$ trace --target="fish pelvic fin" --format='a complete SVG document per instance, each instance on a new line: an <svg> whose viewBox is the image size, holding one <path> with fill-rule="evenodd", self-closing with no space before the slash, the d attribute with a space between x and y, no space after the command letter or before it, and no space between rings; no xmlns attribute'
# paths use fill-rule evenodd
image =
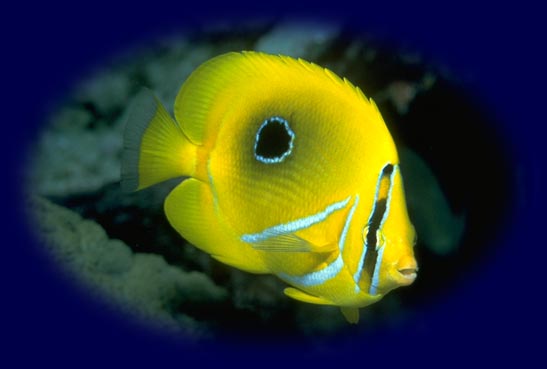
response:
<svg viewBox="0 0 547 369"><path fill-rule="evenodd" d="M139 190L173 178L191 175L195 171L196 151L197 146L190 142L179 125L168 113L158 98L154 96L150 90L144 89L137 96L133 102L128 116L123 139L124 144L122 158L121 181L122 189L129 192Z"/></svg>
<svg viewBox="0 0 547 369"><path fill-rule="evenodd" d="M347 321L351 324L357 324L359 321L359 309L355 307L340 307L341 312Z"/></svg>

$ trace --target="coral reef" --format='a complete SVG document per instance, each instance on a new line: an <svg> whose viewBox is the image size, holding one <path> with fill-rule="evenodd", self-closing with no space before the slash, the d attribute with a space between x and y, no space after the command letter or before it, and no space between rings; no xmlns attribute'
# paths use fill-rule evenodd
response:
<svg viewBox="0 0 547 369"><path fill-rule="evenodd" d="M144 319L153 325L158 325L174 331L181 331L188 336L197 338L206 337L208 333L206 325L199 323L184 313L184 309L194 309L205 304L218 304L227 299L227 289L218 286L205 274L195 271L186 272L182 269L168 265L161 256L153 254L135 253L120 240L109 238L103 228L94 221L84 219L76 213L40 197L31 197L28 201L28 208L32 213L37 226L36 233L57 261L91 290L108 300L114 299L122 310Z"/></svg>

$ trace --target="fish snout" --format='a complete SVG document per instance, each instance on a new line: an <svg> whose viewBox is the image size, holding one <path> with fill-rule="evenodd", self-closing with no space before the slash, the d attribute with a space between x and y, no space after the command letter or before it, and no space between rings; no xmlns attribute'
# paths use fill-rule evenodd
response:
<svg viewBox="0 0 547 369"><path fill-rule="evenodd" d="M398 261L400 262L397 263L398 281L399 283L404 286L412 284L417 277L417 273L419 269L416 261L413 256L408 256Z"/></svg>

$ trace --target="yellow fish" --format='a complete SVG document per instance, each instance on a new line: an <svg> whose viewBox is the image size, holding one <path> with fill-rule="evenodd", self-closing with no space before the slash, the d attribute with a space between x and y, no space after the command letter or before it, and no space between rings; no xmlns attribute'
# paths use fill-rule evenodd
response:
<svg viewBox="0 0 547 369"><path fill-rule="evenodd" d="M395 145L375 104L347 80L340 78L331 71L301 59L255 52L232 52L211 59L197 68L181 87L174 105L174 119L149 91L138 97L129 116L125 133L122 166L122 186L129 190L138 190L175 177L187 177L166 198L164 208L168 221L185 239L221 262L251 273L271 273L290 285L284 291L289 297L308 303L339 306L349 323L358 323L360 308L376 302L394 288L411 284L416 277L417 267L413 252L415 232L407 213L401 174Z"/></svg>

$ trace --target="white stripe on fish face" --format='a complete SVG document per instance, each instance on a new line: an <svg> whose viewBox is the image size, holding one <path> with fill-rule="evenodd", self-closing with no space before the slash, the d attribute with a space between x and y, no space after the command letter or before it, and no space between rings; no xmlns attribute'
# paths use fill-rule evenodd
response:
<svg viewBox="0 0 547 369"><path fill-rule="evenodd" d="M368 247L366 243L366 236L363 244L363 248L359 260L358 266L356 271L354 275L354 280L356 284L356 291L360 290L358 284L359 280L360 280L365 260L366 252ZM371 211L369 215L369 218L367 222L367 227L371 223L373 215L375 212L379 194L380 186L383 175L383 169L378 176L375 194L373 201L373 206Z"/></svg>
<svg viewBox="0 0 547 369"><path fill-rule="evenodd" d="M367 250L367 245L364 241L363 246L357 269L353 277L355 284L355 292L357 293L361 291L361 290L359 286L359 280L360 280L364 264Z"/></svg>
<svg viewBox="0 0 547 369"><path fill-rule="evenodd" d="M381 247L378 251L377 259L372 279L369 290L369 294L372 295L376 295L377 289L379 282L379 274L381 266L383 254L385 247Z"/></svg>
<svg viewBox="0 0 547 369"><path fill-rule="evenodd" d="M378 253L376 257L371 285L368 292L373 295L376 294L376 288L378 285L379 280L379 275L384 248L380 241L381 237L376 236L376 245L367 245L367 238L365 235L363 247L360 257L356 272L355 272L353 277L356 284L355 288L355 292L359 292L360 288L358 283L361 278L365 262L367 251L369 247L374 247ZM391 165L394 166L390 175L388 192L386 198L386 206L377 230L379 234L388 215L390 210L391 196L394 183L394 178L398 169L399 169L398 165ZM385 168L390 164L386 164L386 165L378 177L376 189L373 206L366 227L370 227L376 210L381 182L383 178ZM371 230L369 229L367 233Z"/></svg>
<svg viewBox="0 0 547 369"><path fill-rule="evenodd" d="M305 287L310 287L320 285L337 276L339 272L343 269L344 265L342 254L343 249L345 245L346 237L355 211L359 202L359 197L357 194L355 197L354 203L349 211L341 234L338 242L339 250L340 250L337 258L331 263L324 268L301 276L293 276L283 273L279 273L278 276L282 279L287 281L292 284L299 285Z"/></svg>
<svg viewBox="0 0 547 369"><path fill-rule="evenodd" d="M255 243L277 236L290 234L310 227L325 220L333 213L346 207L352 196L348 196L346 199L332 204L328 206L323 210L315 214L286 223L273 226L265 229L261 232L252 234L244 234L241 238L242 241L250 243Z"/></svg>
<svg viewBox="0 0 547 369"><path fill-rule="evenodd" d="M391 197L392 192L394 185L394 180L396 173L399 169L399 165L393 165L393 170L390 176L390 184L388 192L386 199L386 209L383 215L379 228L379 230L381 230L388 216L390 211Z"/></svg>
<svg viewBox="0 0 547 369"><path fill-rule="evenodd" d="M340 254L343 251L345 244L347 233L349 229L355 210L358 205L359 201L359 195L357 194L356 193L354 203L351 208L346 219L342 232L339 239L338 246L339 244Z"/></svg>
<svg viewBox="0 0 547 369"><path fill-rule="evenodd" d="M383 253L385 249L385 245L380 245L379 237L377 237L377 248L379 247L373 275L369 290L369 294L375 295L379 284L379 275L381 267L382 261ZM390 184L386 201L386 208L381 221L378 229L381 230L385 221L390 213L391 196L393 188L395 174L398 169L398 165L394 165L393 171L390 176Z"/></svg>

